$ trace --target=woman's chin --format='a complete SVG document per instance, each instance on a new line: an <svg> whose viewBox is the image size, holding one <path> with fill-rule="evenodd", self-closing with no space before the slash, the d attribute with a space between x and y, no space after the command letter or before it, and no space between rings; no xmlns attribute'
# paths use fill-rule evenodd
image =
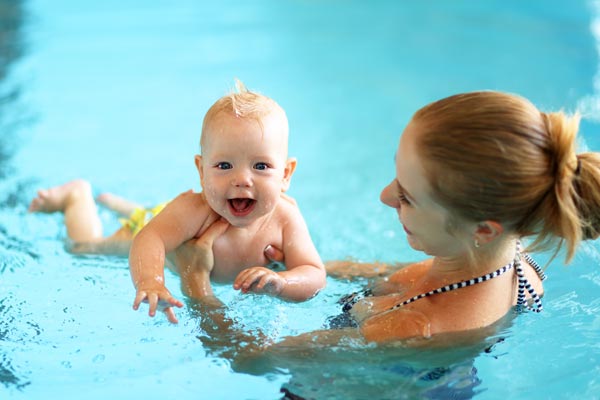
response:
<svg viewBox="0 0 600 400"><path fill-rule="evenodd" d="M421 245L413 236L414 235L408 235L407 238L408 243L412 249L419 251L424 251L422 246Z"/></svg>

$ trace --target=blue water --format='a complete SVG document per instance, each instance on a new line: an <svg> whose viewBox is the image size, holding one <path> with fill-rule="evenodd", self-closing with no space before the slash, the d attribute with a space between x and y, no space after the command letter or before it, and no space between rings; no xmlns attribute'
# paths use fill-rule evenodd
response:
<svg viewBox="0 0 600 400"><path fill-rule="evenodd" d="M408 358L435 365L435 354L390 355L373 350L292 355L274 361L276 369L256 375L233 371L227 357L212 353L197 337L204 334L194 314L181 309L177 327L130 309L134 293L124 259L101 257L73 257L64 251L65 232L60 215L27 215L26 208L36 189L82 177L92 182L96 191L112 191L151 205L200 184L193 165L203 115L212 102L232 87L236 76L251 88L273 97L287 110L291 131L290 153L300 161L289 193L298 200L323 260L352 257L362 260L405 261L423 257L409 248L394 213L378 202L379 191L394 176L393 157L399 135L414 111L432 100L461 91L492 89L516 92L529 98L543 110L579 110L584 114L581 147L600 151L599 94L600 5L591 1L468 1L431 0L418 2L338 0L226 1L109 0L98 2L34 0L0 0L0 345L0 399L115 399L142 398L279 399L282 384L309 398L440 398L435 390L457 389L472 372L460 375L462 380L425 382L409 370ZM600 276L598 243L587 243L566 268L558 258L550 264L542 315L520 315L504 333L505 340L468 361L466 370L476 369L475 399L600 398ZM289 304L261 297L243 297L224 287L216 288L242 328L250 332L261 328L274 339L320 328L326 318L336 312L335 299L358 286L329 280L326 291L303 304ZM113 215L104 211L102 217L108 233L118 227ZM177 276L167 275L167 285L180 298ZM542 253L536 259L545 263L551 256Z"/></svg>

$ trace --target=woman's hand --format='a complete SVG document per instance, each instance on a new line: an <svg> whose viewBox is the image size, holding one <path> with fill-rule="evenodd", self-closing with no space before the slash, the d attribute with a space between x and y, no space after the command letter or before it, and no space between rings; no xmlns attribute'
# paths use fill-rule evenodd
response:
<svg viewBox="0 0 600 400"><path fill-rule="evenodd" d="M264 250L264 254L267 259L273 262L278 262L285 263L284 256L283 252L279 249L268 244Z"/></svg>
<svg viewBox="0 0 600 400"><path fill-rule="evenodd" d="M219 219L212 223L200 237L189 240L178 247L170 256L171 261L178 267L180 274L185 270L197 272L204 271L210 274L214 266L214 254L212 248L215 239L225 232L229 225L227 221L223 219Z"/></svg>
<svg viewBox="0 0 600 400"><path fill-rule="evenodd" d="M220 219L211 224L199 238L190 240L180 246L170 255L171 261L176 265L181 278L182 291L188 296L197 299L202 299L208 296L214 296L210 284L210 276L211 272L214 267L214 255L212 247L214 240L224 233L230 224L224 219Z"/></svg>

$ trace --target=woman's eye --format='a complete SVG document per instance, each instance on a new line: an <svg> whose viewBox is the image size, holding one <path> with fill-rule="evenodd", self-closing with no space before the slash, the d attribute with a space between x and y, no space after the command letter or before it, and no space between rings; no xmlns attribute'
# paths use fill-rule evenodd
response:
<svg viewBox="0 0 600 400"><path fill-rule="evenodd" d="M410 200L401 192L400 192L398 196L399 199L401 204L404 204L410 206L411 204Z"/></svg>
<svg viewBox="0 0 600 400"><path fill-rule="evenodd" d="M260 162L255 164L254 168L258 170L267 170L269 167L266 163Z"/></svg>
<svg viewBox="0 0 600 400"><path fill-rule="evenodd" d="M223 170L231 169L232 167L232 165L228 162L220 162L217 164L217 168Z"/></svg>

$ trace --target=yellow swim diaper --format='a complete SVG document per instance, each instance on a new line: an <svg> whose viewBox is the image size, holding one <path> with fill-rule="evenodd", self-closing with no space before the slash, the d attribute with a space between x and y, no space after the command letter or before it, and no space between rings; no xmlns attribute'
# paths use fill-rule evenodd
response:
<svg viewBox="0 0 600 400"><path fill-rule="evenodd" d="M131 214L128 219L123 218L119 219L119 220L123 226L129 228L134 236L138 234L141 230L151 219L162 211L169 202L165 202L158 205L153 208L149 209L144 208L140 207L136 208Z"/></svg>

